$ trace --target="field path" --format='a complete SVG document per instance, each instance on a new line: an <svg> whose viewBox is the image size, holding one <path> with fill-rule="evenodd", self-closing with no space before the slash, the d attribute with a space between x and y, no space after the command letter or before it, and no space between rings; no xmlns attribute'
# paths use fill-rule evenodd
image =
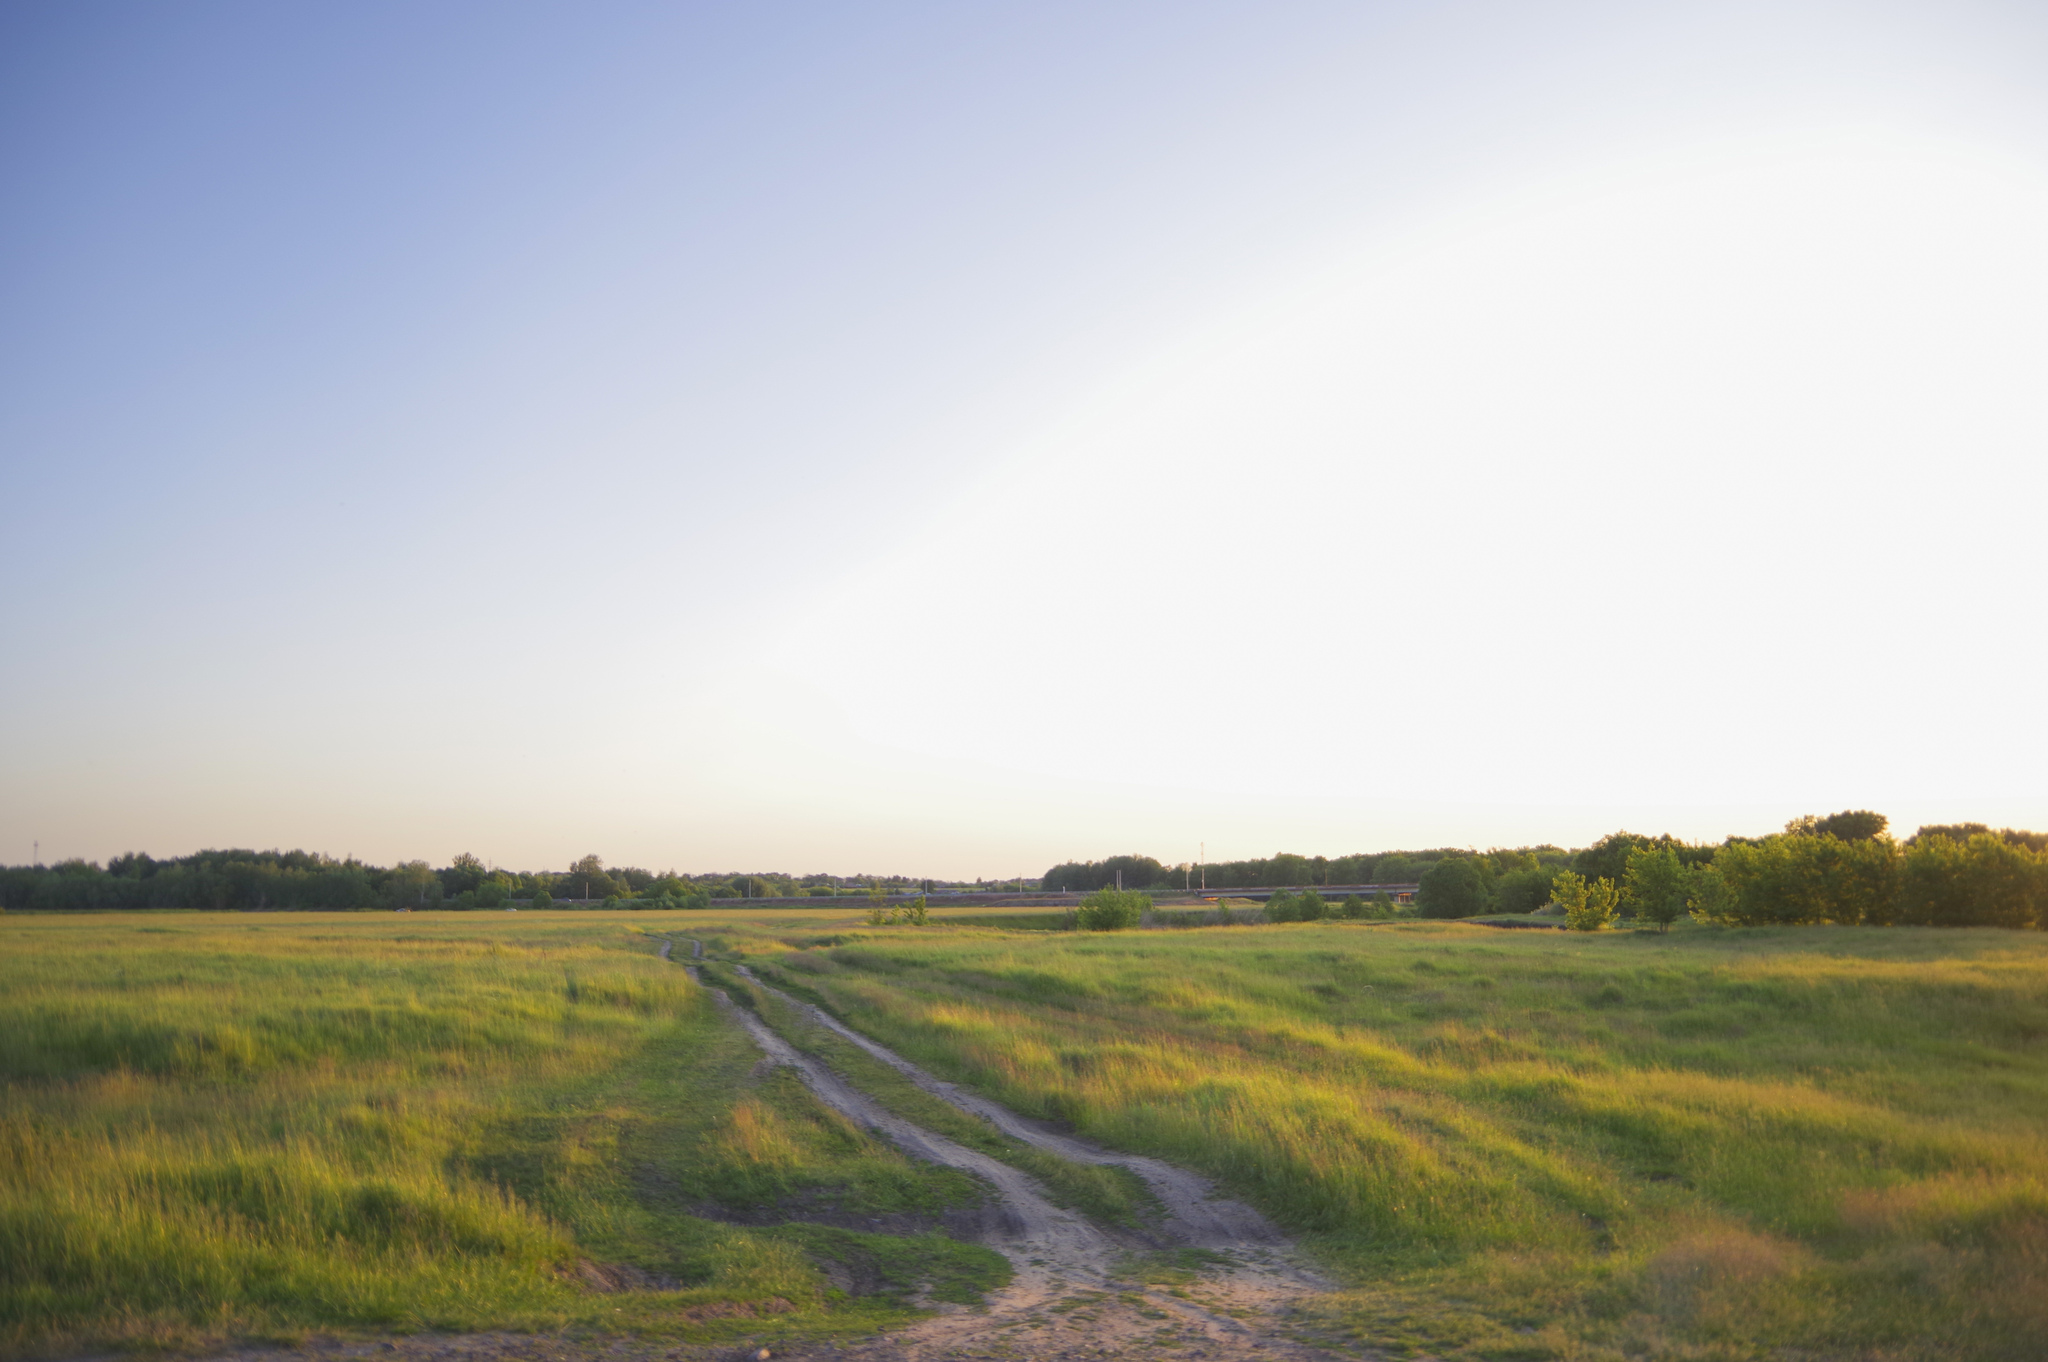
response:
<svg viewBox="0 0 2048 1362"><path fill-rule="evenodd" d="M1334 1355L1278 1334L1276 1314L1329 1285L1304 1268L1281 1232L1249 1206L1218 1197L1204 1178L1157 1160L1122 1154L1041 1127L994 1102L942 1081L815 1008L772 988L738 965L737 971L812 1022L845 1037L934 1095L1027 1143L1077 1162L1126 1166L1151 1186L1167 1212L1161 1235L1172 1246L1206 1249L1210 1262L1182 1287L1147 1286L1130 1263L1131 1245L1078 1213L1053 1205L1034 1178L893 1114L813 1057L798 1050L751 1010L735 1004L722 990L711 990L772 1063L792 1068L821 1101L917 1158L970 1173L991 1187L999 1204L987 1242L1010 1260L1016 1276L981 1309L939 1306L943 1313L898 1334L855 1344L806 1349L778 1356L851 1362L951 1362L958 1359L1253 1358L1306 1362Z"/></svg>

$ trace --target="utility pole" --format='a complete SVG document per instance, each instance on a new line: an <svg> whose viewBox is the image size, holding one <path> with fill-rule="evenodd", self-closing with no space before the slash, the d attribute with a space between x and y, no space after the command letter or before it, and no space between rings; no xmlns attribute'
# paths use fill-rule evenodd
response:
<svg viewBox="0 0 2048 1362"><path fill-rule="evenodd" d="M1198 853L1201 859L1201 881L1204 892L1206 891L1206 844L1204 840L1199 845L1200 849Z"/></svg>

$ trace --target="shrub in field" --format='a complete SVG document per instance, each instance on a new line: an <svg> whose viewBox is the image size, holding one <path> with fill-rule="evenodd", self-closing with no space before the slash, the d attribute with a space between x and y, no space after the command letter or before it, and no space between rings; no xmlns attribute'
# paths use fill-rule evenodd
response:
<svg viewBox="0 0 2048 1362"><path fill-rule="evenodd" d="M1635 849L1628 857L1622 894L1622 903L1630 915L1656 924L1665 930L1686 912L1689 878L1674 849L1668 846L1646 846Z"/></svg>
<svg viewBox="0 0 2048 1362"><path fill-rule="evenodd" d="M1365 901L1358 895L1354 893L1346 896L1338 906L1338 912L1345 920L1361 920L1367 917L1369 909Z"/></svg>
<svg viewBox="0 0 2048 1362"><path fill-rule="evenodd" d="M1558 873L1553 883L1553 901L1561 907L1570 929L1580 931L1597 931L1607 926L1616 914L1619 895L1614 882L1604 879L1586 880L1572 871Z"/></svg>
<svg viewBox="0 0 2048 1362"><path fill-rule="evenodd" d="M905 925L922 926L930 924L927 899L921 896L907 903L890 907L879 897L874 898L866 915L866 921L869 926Z"/></svg>
<svg viewBox="0 0 2048 1362"><path fill-rule="evenodd" d="M548 890L544 887L536 886L528 906L533 909L544 909L550 907L552 903Z"/></svg>
<svg viewBox="0 0 2048 1362"><path fill-rule="evenodd" d="M1397 915L1397 906L1392 896L1385 890L1378 890L1371 901L1371 916L1377 919L1389 919Z"/></svg>
<svg viewBox="0 0 2048 1362"><path fill-rule="evenodd" d="M1295 897L1291 891L1282 890L1272 894L1263 906L1264 920L1269 923L1284 923L1297 921Z"/></svg>
<svg viewBox="0 0 2048 1362"><path fill-rule="evenodd" d="M1082 898L1076 912L1076 924L1079 929L1089 931L1117 931L1137 926L1143 915L1152 905L1151 897L1141 892L1099 888Z"/></svg>
<svg viewBox="0 0 2048 1362"><path fill-rule="evenodd" d="M1295 920L1305 922L1320 921L1331 915L1330 906L1322 897L1313 890L1304 892L1296 901Z"/></svg>
<svg viewBox="0 0 2048 1362"><path fill-rule="evenodd" d="M1903 851L1896 920L1914 925L2026 927L2041 925L2048 902L2048 859L1984 831L1961 841L1943 835L1921 836Z"/></svg>
<svg viewBox="0 0 2048 1362"><path fill-rule="evenodd" d="M1488 906L1485 883L1476 861L1469 856L1457 855L1438 860L1422 877L1417 897L1422 916L1430 918L1461 918L1475 916L1485 912Z"/></svg>

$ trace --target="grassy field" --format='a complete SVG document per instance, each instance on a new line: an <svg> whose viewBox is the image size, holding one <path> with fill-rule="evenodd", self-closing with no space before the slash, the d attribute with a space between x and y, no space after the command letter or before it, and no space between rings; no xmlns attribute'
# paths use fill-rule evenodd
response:
<svg viewBox="0 0 2048 1362"><path fill-rule="evenodd" d="M1453 924L1259 926L1089 936L957 926L863 929L857 905L831 911L388 915L106 915L0 918L0 1347L16 1355L352 1332L503 1328L695 1340L839 1333L912 1319L916 1300L970 1300L1007 1271L989 1252L931 1233L981 1195L967 1178L910 1163L820 1107L785 1071L755 1072L756 1052L675 966L656 960L645 929L703 937L723 982L739 959L947 1076L1116 1145L1203 1169L1301 1236L1343 1288L1322 1302L1320 1327L1384 1349L1463 1359L2037 1359L2048 1323L2048 938L1995 931L1682 929L1667 936L1495 931ZM911 1118L1029 1166L1018 1151L757 995L765 1016ZM1144 1213L1123 1183L1056 1163L1036 1169L1061 1199L1112 1222ZM791 1211L842 1225L773 1223Z"/></svg>
<svg viewBox="0 0 2048 1362"><path fill-rule="evenodd" d="M724 943L750 952L763 975L799 983L871 1034L941 1073L1108 1142L1205 1170L1300 1233L1349 1287L1326 1302L1326 1324L1380 1346L1472 1358L1760 1357L2038 1358L2048 1331L2048 941L2031 933L1796 929L1584 936L1429 924L1370 927L1319 924L1095 936L899 931L811 945L798 933Z"/></svg>
<svg viewBox="0 0 2048 1362"><path fill-rule="evenodd" d="M295 1339L309 1330L604 1330L688 1338L864 1329L914 1318L908 1298L971 1299L1009 1272L997 1254L929 1232L981 1193L966 1177L911 1163L821 1107L784 1071L754 1076L755 1051L625 916L576 915L104 915L0 919L0 1348L18 1355L113 1345L195 1346L226 1338ZM891 1235L812 1225L747 1227L789 1204L854 1225L886 1219Z"/></svg>

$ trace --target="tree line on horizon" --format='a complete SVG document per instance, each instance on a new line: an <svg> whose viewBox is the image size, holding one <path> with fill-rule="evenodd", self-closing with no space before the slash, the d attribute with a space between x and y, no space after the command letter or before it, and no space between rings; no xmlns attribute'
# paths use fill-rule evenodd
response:
<svg viewBox="0 0 2048 1362"><path fill-rule="evenodd" d="M1667 924L1685 915L1732 924L1986 925L2048 928L2048 834L1964 823L1923 826L1902 843L1891 839L1887 817L1864 809L1793 819L1781 833L1698 844L1619 831L1577 851L1549 845L1483 851L1451 848L1316 858L1284 853L1269 858L1173 867L1137 854L1056 865L1043 877L1046 888L1067 891L1177 891L1194 881L1214 890L1260 886L1293 890L1279 920L1293 920L1305 902L1309 916L1339 915L1316 891L1334 885L1418 885L1414 906L1418 916L1446 919L1555 910L1581 926L1629 916Z"/></svg>
<svg viewBox="0 0 2048 1362"><path fill-rule="evenodd" d="M766 873L688 875L606 865L598 855L585 856L563 871L512 871L491 867L466 852L439 869L420 859L382 868L353 858L336 859L317 852L229 849L164 859L134 852L113 858L104 866L78 858L49 865L0 867L0 909L38 911L149 909L370 911L406 908L477 909L562 900L687 907L748 898L863 896L877 888L898 893L931 888L934 882L896 875L844 877Z"/></svg>
<svg viewBox="0 0 2048 1362"><path fill-rule="evenodd" d="M1067 893L1121 888L1133 892L1172 890L1204 880L1210 890L1278 885L1307 893L1333 885L1418 885L1416 912L1436 919L1533 913L1566 898L1608 905L1611 912L1656 916L1674 902L1696 917L1736 923L1924 923L2048 927L2048 834L1969 823L1924 826L1902 843L1893 841L1883 814L1855 810L1793 820L1782 833L1701 845L1619 831L1587 847L1453 848L1316 857L1282 853L1269 858L1174 866L1137 854L1057 864L1039 882L1003 882ZM82 860L0 869L0 909L49 911L134 909L273 910L473 909L567 901L684 909L732 899L848 896L929 891L941 882L906 877L757 874L688 875L608 865L590 854L561 872L503 870L465 853L439 869L420 859L386 867L304 851L208 850L168 860L130 852L101 866Z"/></svg>

